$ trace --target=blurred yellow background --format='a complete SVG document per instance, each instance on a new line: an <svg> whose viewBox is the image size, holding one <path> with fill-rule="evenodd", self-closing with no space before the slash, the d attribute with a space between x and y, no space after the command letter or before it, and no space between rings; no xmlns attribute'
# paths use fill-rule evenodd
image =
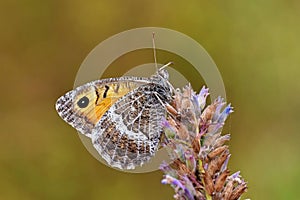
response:
<svg viewBox="0 0 300 200"><path fill-rule="evenodd" d="M299 199L300 171L299 140L300 86L299 82L300 68L300 2L295 0L236 1L204 1L200 0L182 1L122 1L118 0L68 1L38 0L6 1L1 0L0 5L0 78L1 82L0 115L1 132L0 137L0 200L59 199L113 199L147 200L154 199L172 199L173 191L170 187L161 184L162 173L158 171L146 174L128 174L111 169L100 163L89 154L81 142L75 130L63 122L56 113L54 106L56 99L66 91L72 89L75 76L82 61L97 44L115 34L128 29L147 26L163 27L176 30L190 36L204 46L218 66L224 80L229 101L233 104L235 111L228 122L228 130L232 134L230 167L232 171L241 170L241 174L249 183L249 192L242 197L254 199ZM130 65L132 59L124 59L124 65ZM150 50L147 55L152 59Z"/></svg>

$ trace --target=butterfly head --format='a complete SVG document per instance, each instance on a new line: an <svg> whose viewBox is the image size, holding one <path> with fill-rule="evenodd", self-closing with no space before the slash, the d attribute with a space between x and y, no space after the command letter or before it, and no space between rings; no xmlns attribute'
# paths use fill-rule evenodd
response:
<svg viewBox="0 0 300 200"><path fill-rule="evenodd" d="M161 69L163 68L159 69L157 72L157 75L163 79L168 80L169 78L169 74L167 70L165 69Z"/></svg>
<svg viewBox="0 0 300 200"><path fill-rule="evenodd" d="M165 87L167 92L171 97L172 95L173 94L175 90L173 86L169 81L169 74L167 70L165 68L173 63L171 62L168 63L157 70L156 74L153 76L152 77L153 79L157 79L159 83Z"/></svg>

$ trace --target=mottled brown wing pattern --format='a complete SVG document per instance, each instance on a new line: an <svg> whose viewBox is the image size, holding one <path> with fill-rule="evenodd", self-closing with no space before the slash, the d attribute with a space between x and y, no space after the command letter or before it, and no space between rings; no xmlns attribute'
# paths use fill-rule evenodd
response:
<svg viewBox="0 0 300 200"><path fill-rule="evenodd" d="M130 92L126 95L122 97L103 115L101 119L93 129L92 138L93 145L102 157L107 161L109 165L123 169L133 169L137 166L139 166L148 161L154 155L158 148L162 130L162 120L166 113L164 106L161 102L165 102L169 101L168 96L168 91L161 85L154 83L150 83L139 87Z"/></svg>
<svg viewBox="0 0 300 200"><path fill-rule="evenodd" d="M60 97L56 103L56 109L61 118L82 134L91 138L94 146L98 152L107 162L110 166L122 169L133 169L137 166L140 166L151 159L154 155L158 148L162 130L162 120L166 113L166 109L163 103L170 103L174 89L168 80L168 74L166 70L160 69L157 73L148 78L142 77L124 77L105 79L95 81L82 85Z"/></svg>

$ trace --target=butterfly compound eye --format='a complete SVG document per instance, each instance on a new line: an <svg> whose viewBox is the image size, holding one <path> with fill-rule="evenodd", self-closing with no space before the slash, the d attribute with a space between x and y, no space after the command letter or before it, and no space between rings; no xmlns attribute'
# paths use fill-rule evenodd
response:
<svg viewBox="0 0 300 200"><path fill-rule="evenodd" d="M89 102L89 101L88 97L84 96L85 97L80 98L77 103L77 104L80 108L84 108L88 106Z"/></svg>

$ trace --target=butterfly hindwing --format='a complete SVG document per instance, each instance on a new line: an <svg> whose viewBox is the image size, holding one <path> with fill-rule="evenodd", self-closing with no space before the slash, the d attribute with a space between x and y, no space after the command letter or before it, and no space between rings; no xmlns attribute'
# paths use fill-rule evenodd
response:
<svg viewBox="0 0 300 200"><path fill-rule="evenodd" d="M150 160L150 159L157 151L162 131L161 123L164 116L165 118L165 109L161 102L165 99L159 99L159 91L161 92L165 90L160 84L150 83L141 86L128 93L113 104L110 108L102 117L95 127L92 136L93 145L96 149L108 163L109 165L123 169L132 169Z"/></svg>

